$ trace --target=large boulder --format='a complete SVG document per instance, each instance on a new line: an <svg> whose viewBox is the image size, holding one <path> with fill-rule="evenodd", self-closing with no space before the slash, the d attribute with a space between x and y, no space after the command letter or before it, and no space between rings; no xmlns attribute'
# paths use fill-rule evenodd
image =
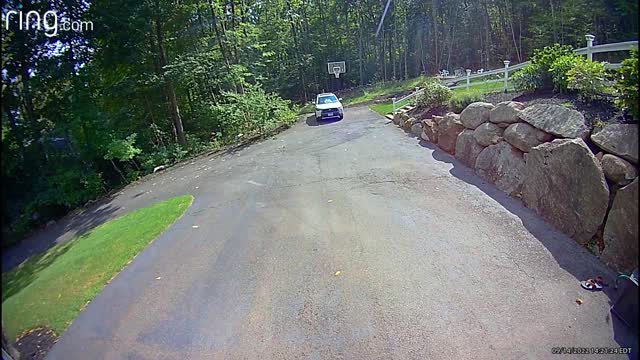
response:
<svg viewBox="0 0 640 360"><path fill-rule="evenodd" d="M597 146L606 151L619 156L636 164L638 163L638 124L609 124L600 131L591 135L591 139Z"/></svg>
<svg viewBox="0 0 640 360"><path fill-rule="evenodd" d="M422 121L413 117L408 118L403 124L402 128L407 132L411 132L411 129L414 124L419 122Z"/></svg>
<svg viewBox="0 0 640 360"><path fill-rule="evenodd" d="M505 142L500 143L486 147L477 157L475 165L475 171L477 175L486 181L493 184L502 191L513 196L519 197L522 190L523 178L523 172L525 164L523 157L523 153Z"/></svg>
<svg viewBox="0 0 640 360"><path fill-rule="evenodd" d="M601 158L600 163L606 178L619 185L623 186L629 184L637 175L637 170L634 165L623 159L614 155L608 154L604 154Z"/></svg>
<svg viewBox="0 0 640 360"><path fill-rule="evenodd" d="M523 200L526 205L579 243L585 245L594 235L602 223L608 206L609 196L609 190L605 180L604 174L598 161L581 138L575 139L557 139L532 148L527 157L525 169L525 179L523 193Z"/></svg>
<svg viewBox="0 0 640 360"><path fill-rule="evenodd" d="M423 129L421 137L426 141L428 141L437 144L438 140L438 126L434 119L426 119L422 121L422 129ZM437 117L440 118L442 117Z"/></svg>
<svg viewBox="0 0 640 360"><path fill-rule="evenodd" d="M475 129L481 124L489 121L490 112L494 109L494 105L490 103L482 102L474 102L469 105L464 109L460 115L460 120L465 127L471 129Z"/></svg>
<svg viewBox="0 0 640 360"><path fill-rule="evenodd" d="M499 127L495 124L487 122L478 126L474 131L474 135L475 139L480 145L485 146L493 145L499 142L502 138L503 132L504 134L504 129Z"/></svg>
<svg viewBox="0 0 640 360"><path fill-rule="evenodd" d="M464 130L464 126L462 124L460 120L460 116L456 114L450 113L445 115L438 125L438 146L443 150L451 154L454 154L455 150L456 141L459 134Z"/></svg>
<svg viewBox="0 0 640 360"><path fill-rule="evenodd" d="M412 134L417 135L415 136L420 136L422 132L422 126L421 122L416 122L411 126L411 130Z"/></svg>
<svg viewBox="0 0 640 360"><path fill-rule="evenodd" d="M474 168L477 158L480 153L484 148L475 140L474 135L474 130L464 129L458 136L456 141L455 150L455 157L461 162L470 168Z"/></svg>
<svg viewBox="0 0 640 360"><path fill-rule="evenodd" d="M604 249L601 254L601 259L606 263L621 272L629 272L638 267L638 260L639 248L637 220L638 218L638 179L636 178L633 182L622 188L616 193L611 210L610 210L604 230Z"/></svg>
<svg viewBox="0 0 640 360"><path fill-rule="evenodd" d="M402 117L403 115L403 113L398 112L393 115L393 123L397 125L399 125Z"/></svg>
<svg viewBox="0 0 640 360"><path fill-rule="evenodd" d="M531 148L553 139L553 136L526 123L516 123L509 125L504 132L503 136L505 140L515 147L524 152L529 152Z"/></svg>
<svg viewBox="0 0 640 360"><path fill-rule="evenodd" d="M404 112L400 112L398 117L398 121L396 124L400 127L404 127L405 122L408 120L409 120L409 116ZM394 118L395 120L395 115Z"/></svg>
<svg viewBox="0 0 640 360"><path fill-rule="evenodd" d="M537 128L557 136L565 138L585 138L589 135L589 130L585 123L584 116L579 112L562 106L549 104L536 104L522 110L519 115L519 118Z"/></svg>
<svg viewBox="0 0 640 360"><path fill-rule="evenodd" d="M523 103L512 101L505 101L497 104L496 106L490 113L489 121L496 124L501 123L515 123L520 121L519 116L520 112L525 108Z"/></svg>

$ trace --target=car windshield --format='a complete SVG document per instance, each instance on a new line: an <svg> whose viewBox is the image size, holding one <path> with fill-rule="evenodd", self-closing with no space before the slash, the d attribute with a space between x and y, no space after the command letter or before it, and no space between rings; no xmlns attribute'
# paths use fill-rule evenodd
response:
<svg viewBox="0 0 640 360"><path fill-rule="evenodd" d="M318 98L318 104L327 104L337 102L338 100L335 95L331 95L327 96L323 96Z"/></svg>

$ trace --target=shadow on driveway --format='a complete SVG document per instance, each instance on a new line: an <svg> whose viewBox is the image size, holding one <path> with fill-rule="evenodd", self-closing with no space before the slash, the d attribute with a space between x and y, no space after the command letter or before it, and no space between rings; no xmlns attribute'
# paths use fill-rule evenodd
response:
<svg viewBox="0 0 640 360"><path fill-rule="evenodd" d="M332 120L322 120L318 121L315 116L316 115L311 115L306 118L306 124L309 126L317 126L326 125L334 123L341 121L338 117Z"/></svg>
<svg viewBox="0 0 640 360"><path fill-rule="evenodd" d="M594 274L593 266L586 262L581 261L588 251L575 242L549 235L548 228L553 226L547 223L533 211L525 207L523 202L509 196L475 175L473 170L460 163L455 157L445 152L433 144L420 139L419 144L423 147L433 150L433 158L439 161L445 162L453 166L449 171L451 175L478 188L520 219L527 230L550 252L561 268L567 271L576 278L576 287L581 289L579 282L601 274L610 287L605 287L603 291L609 298L609 304L613 305L622 293L612 287L615 281L613 272ZM610 311L606 322L613 321L614 338L621 347L631 347L633 352L629 355L629 359L638 359L638 336ZM582 256L576 256L579 252L583 252ZM607 269L603 263L602 268Z"/></svg>
<svg viewBox="0 0 640 360"><path fill-rule="evenodd" d="M111 204L114 195L112 195L88 206L87 209L78 214L69 214L52 225L38 231L34 234L23 240L11 247L3 250L2 261L2 272L8 271L14 268L29 258L36 255L41 254L57 244L66 242L75 237L82 236L94 228L114 218L114 214L119 208ZM5 295L3 290L3 299Z"/></svg>

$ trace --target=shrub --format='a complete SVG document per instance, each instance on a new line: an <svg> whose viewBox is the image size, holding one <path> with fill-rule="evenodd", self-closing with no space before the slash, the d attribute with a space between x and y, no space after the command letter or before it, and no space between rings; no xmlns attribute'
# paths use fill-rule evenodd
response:
<svg viewBox="0 0 640 360"><path fill-rule="evenodd" d="M604 94L606 90L606 71L603 63L591 61L582 58L578 58L572 68L568 69L566 75L568 83L568 88L577 91L580 97L584 100L589 101L593 100L598 96Z"/></svg>
<svg viewBox="0 0 640 360"><path fill-rule="evenodd" d="M540 75L542 84L541 88L546 89L551 89L553 86L553 81L550 70L556 60L564 56L573 55L573 52L571 46L555 44L552 46L547 46L542 49L535 49L533 55L531 58L531 63L537 65Z"/></svg>
<svg viewBox="0 0 640 360"><path fill-rule="evenodd" d="M553 90L561 93L565 92L568 88L569 81L568 78L568 71L576 67L579 63L583 63L584 59L580 56L574 53L570 53L559 57L553 61L548 71L551 77L552 82L553 86Z"/></svg>
<svg viewBox="0 0 640 360"><path fill-rule="evenodd" d="M441 106L445 105L453 95L453 91L437 82L433 81L434 82L426 82L424 88L424 93L417 98L418 105L430 108Z"/></svg>
<svg viewBox="0 0 640 360"><path fill-rule="evenodd" d="M542 88L543 84L542 73L541 75L540 66L535 64L529 64L514 74L511 80L512 80L514 87L516 91L531 92L535 91L537 89Z"/></svg>
<svg viewBox="0 0 640 360"><path fill-rule="evenodd" d="M263 89L259 87L246 84L244 94L229 92L223 92L224 101L213 106L214 115L218 117L222 125L222 136L225 141L235 141L240 138L249 136L255 134L260 134L273 129L281 123L289 123L295 120L297 116L295 111L291 109L290 101L282 99L278 95L265 93Z"/></svg>
<svg viewBox="0 0 640 360"><path fill-rule="evenodd" d="M631 57L623 61L617 73L618 77L615 86L616 93L617 97L615 101L616 105L622 109L626 110L637 120L639 116L638 91L638 50L632 50Z"/></svg>
<svg viewBox="0 0 640 360"><path fill-rule="evenodd" d="M450 99L448 103L450 110L456 113L459 113L467 107L470 103L476 102L483 101L484 97L482 93L478 91L472 90L454 94Z"/></svg>

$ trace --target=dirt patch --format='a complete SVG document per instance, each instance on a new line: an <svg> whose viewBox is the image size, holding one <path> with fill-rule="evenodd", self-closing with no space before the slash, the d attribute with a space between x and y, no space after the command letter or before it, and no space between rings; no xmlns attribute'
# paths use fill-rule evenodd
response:
<svg viewBox="0 0 640 360"><path fill-rule="evenodd" d="M52 330L43 327L28 331L17 340L15 344L15 348L21 355L20 360L30 359L29 360L35 359L39 360L44 359L46 355L57 341L57 337Z"/></svg>
<svg viewBox="0 0 640 360"><path fill-rule="evenodd" d="M418 106L409 112L408 111L408 115L417 119L426 119L430 118L435 115L436 116L441 116L445 114L450 111L447 106L443 106L432 108L427 108Z"/></svg>
<svg viewBox="0 0 640 360"><path fill-rule="evenodd" d="M596 100L589 102L584 102L580 100L576 94L560 94L549 92L536 92L538 93L526 94L514 97L513 100L521 102L528 106L536 104L552 104L567 107L581 112L584 116L588 127L591 129L610 123L626 123L633 122L633 119L627 116L609 100Z"/></svg>
<svg viewBox="0 0 640 360"><path fill-rule="evenodd" d="M610 99L596 100L589 102L584 102L580 100L576 94L559 94L549 91L526 94L522 92L496 93L484 95L484 100L495 105L504 101L516 101L521 102L528 106L536 104L552 104L562 106L579 111L584 115L586 123L590 130L600 128L607 124L616 123L631 123L638 122L616 107ZM442 115L451 110L446 107L428 109L418 107L411 112L410 115L417 118L429 118L434 115Z"/></svg>

